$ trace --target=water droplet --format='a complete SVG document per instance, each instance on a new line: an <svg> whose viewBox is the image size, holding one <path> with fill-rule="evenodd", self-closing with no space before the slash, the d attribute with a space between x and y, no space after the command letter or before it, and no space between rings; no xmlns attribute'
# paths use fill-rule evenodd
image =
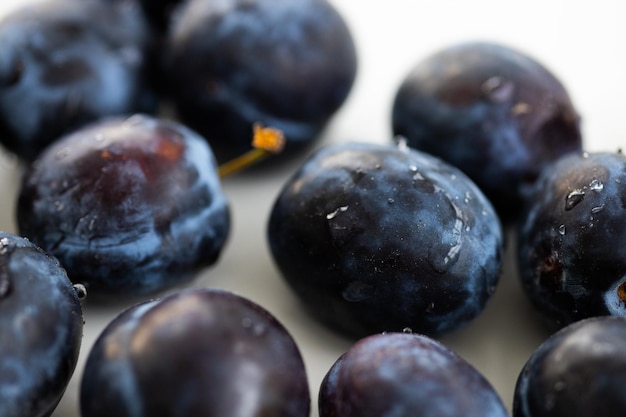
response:
<svg viewBox="0 0 626 417"><path fill-rule="evenodd" d="M589 184L589 188L594 191L602 191L604 187L604 184L600 181L596 179L595 179Z"/></svg>
<svg viewBox="0 0 626 417"><path fill-rule="evenodd" d="M402 136L398 136L394 139L399 150L403 152L407 152L409 150L406 138Z"/></svg>
<svg viewBox="0 0 626 417"><path fill-rule="evenodd" d="M416 165L410 165L409 168L410 171L413 172L417 172L418 168Z"/></svg>
<svg viewBox="0 0 626 417"><path fill-rule="evenodd" d="M561 224L558 228L557 230L559 234L563 236L564 234L565 236L566 230L565 225L563 224Z"/></svg>
<svg viewBox="0 0 626 417"><path fill-rule="evenodd" d="M77 283L73 285L74 290L78 299L82 301L83 300L87 297L87 289L85 285L80 283Z"/></svg>
<svg viewBox="0 0 626 417"><path fill-rule="evenodd" d="M454 181L455 179L456 181L457 176L455 174L451 174L453 175L450 175L450 179Z"/></svg>
<svg viewBox="0 0 626 417"><path fill-rule="evenodd" d="M413 331L410 327L407 327L403 328L402 332L408 334L412 334L413 332Z"/></svg>
<svg viewBox="0 0 626 417"><path fill-rule="evenodd" d="M583 152L582 155L583 158L585 159L589 158L589 153L587 152Z"/></svg>
<svg viewBox="0 0 626 417"><path fill-rule="evenodd" d="M581 202L583 201L585 194L583 190L579 189L575 189L568 194L565 201L565 210L568 211L572 209L576 206Z"/></svg>
<svg viewBox="0 0 626 417"><path fill-rule="evenodd" d="M349 206L341 206L332 212L327 214L326 217L327 220L331 220L335 218L339 213L347 211L348 207Z"/></svg>
<svg viewBox="0 0 626 417"><path fill-rule="evenodd" d="M467 205L472 199L472 195L469 191L465 193L465 196L464 201Z"/></svg>
<svg viewBox="0 0 626 417"><path fill-rule="evenodd" d="M456 211L456 218L451 231L444 234L445 244L449 245L446 253L441 258L441 247L438 246L436 250L439 253L430 253L428 261L435 271L442 273L448 270L451 266L455 264L459 257L460 252L463 246L463 241L462 236L465 230L464 215L460 209L453 201L452 197L448 196L451 207Z"/></svg>
<svg viewBox="0 0 626 417"><path fill-rule="evenodd" d="M388 203L390 204L394 204L395 202L396 201L392 198L388 198Z"/></svg>
<svg viewBox="0 0 626 417"><path fill-rule="evenodd" d="M8 238L4 237L5 238L0 239L0 255L3 255L7 253L8 252L11 245L10 241Z"/></svg>
<svg viewBox="0 0 626 417"><path fill-rule="evenodd" d="M604 209L604 203L603 205L595 207L592 208L591 211L592 214L596 214L600 212Z"/></svg>

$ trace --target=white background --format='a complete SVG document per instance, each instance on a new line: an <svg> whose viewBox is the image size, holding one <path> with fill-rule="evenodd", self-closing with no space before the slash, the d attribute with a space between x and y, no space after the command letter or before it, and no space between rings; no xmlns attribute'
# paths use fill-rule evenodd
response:
<svg viewBox="0 0 626 417"><path fill-rule="evenodd" d="M531 0L516 2L481 0L464 1L440 0L395 0L377 1L333 0L352 30L359 53L359 72L351 96L333 120L318 145L349 140L385 142L390 138L390 107L395 90L410 68L421 58L437 49L457 42L477 39L498 41L523 50L541 61L559 77L568 89L583 121L585 146L589 151L614 150L626 144L626 121L624 114L626 91L626 25L624 19L626 8L622 0L571 1L557 0ZM233 222L230 238L217 265L204 272L193 285L229 289L254 300L276 315L292 334L302 351L308 371L312 398L312 415L317 416L316 398L320 382L334 360L353 343L325 329L303 312L298 301L282 281L270 257L266 242L265 229L270 208L284 181L301 161L297 160L261 175L230 177L224 180L224 188L231 202ZM515 269L513 240L509 239L503 276L496 294L481 317L463 329L441 339L481 371L497 389L506 405L510 408L515 380L526 359L546 335L520 292ZM84 342L78 367L71 384L53 417L78 417L78 392L83 363L95 338L120 307L105 309L86 306ZM0 229L16 233L14 207L21 167L9 155L0 154ZM27 0L1 0L0 12L4 13Z"/></svg>

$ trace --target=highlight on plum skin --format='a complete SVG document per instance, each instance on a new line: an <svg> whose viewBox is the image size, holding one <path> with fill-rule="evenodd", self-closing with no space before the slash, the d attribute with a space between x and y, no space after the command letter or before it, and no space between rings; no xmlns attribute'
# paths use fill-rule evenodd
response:
<svg viewBox="0 0 626 417"><path fill-rule="evenodd" d="M150 294L189 282L200 269L211 265L217 261L230 229L229 204L221 186L213 153L204 138L179 123L144 115L102 120L66 136L47 149L26 171L18 198L17 219L20 232L60 260L72 281L84 284L90 293L90 299L109 299Z"/></svg>
<svg viewBox="0 0 626 417"><path fill-rule="evenodd" d="M44 0L40 1L28 1L0 19L0 40L2 47L0 54L0 142L6 149L26 162L31 162L49 145L59 137L103 117L136 113L156 113L158 105L153 83L152 35L139 9L126 7L125 2L107 2L75 0Z"/></svg>
<svg viewBox="0 0 626 417"><path fill-rule="evenodd" d="M357 71L357 57L356 48L350 29L336 8L328 0L302 0L297 2L280 0L224 1L218 2L191 0L182 3L176 11L176 19L172 20L163 49L163 85L166 96L172 102L178 117L209 140L221 163L245 152L249 147L249 131L256 122L282 130L285 134L286 145L280 159L307 148L320 136L323 129L344 103L353 86Z"/></svg>
<svg viewBox="0 0 626 417"><path fill-rule="evenodd" d="M0 414L4 417L38 417L50 415L64 394L77 364L83 336L83 313L78 293L57 260L23 237L0 231Z"/></svg>
<svg viewBox="0 0 626 417"><path fill-rule="evenodd" d="M445 345L424 335L397 332L373 335L357 341L334 363L322 381L318 400L321 417L421 416L456 417L508 417L507 412L501 399L489 381L475 368Z"/></svg>
<svg viewBox="0 0 626 417"><path fill-rule="evenodd" d="M563 83L542 63L524 52L503 44L476 41L456 44L439 50L417 62L401 82L396 92L392 109L391 123L394 134L406 138L408 145L437 156L458 167L474 180L495 206L504 224L514 224L518 221L524 201L526 188L534 182L542 170L562 155L581 150L583 142L579 114Z"/></svg>
<svg viewBox="0 0 626 417"><path fill-rule="evenodd" d="M82 417L160 417L189 416L263 416L310 417L310 394L305 366L297 345L285 327L266 310L248 299L227 291L206 289L187 289L165 297L133 306L120 314L104 329L89 352L80 385L80 407Z"/></svg>
<svg viewBox="0 0 626 417"><path fill-rule="evenodd" d="M608 417L626 414L626 354L624 348L626 344L626 317L603 316L583 319L568 325L550 336L531 354L519 375L515 386L513 402L513 417Z"/></svg>
<svg viewBox="0 0 626 417"><path fill-rule="evenodd" d="M557 329L576 321L589 317L605 315L626 316L626 249L621 243L626 239L626 223L623 218L626 199L626 156L620 152L581 152L565 155L545 170L529 193L517 234L517 267L522 288L541 318L550 328Z"/></svg>
<svg viewBox="0 0 626 417"><path fill-rule="evenodd" d="M495 291L502 269L503 235L501 224L491 204L477 186L458 169L439 159L402 145L395 146L352 142L327 146L312 154L286 182L276 198L269 217L266 232L272 256L282 276L309 312L326 325L349 337L360 337L384 331L399 331L408 327L419 333L438 335L452 331L470 322L482 312Z"/></svg>

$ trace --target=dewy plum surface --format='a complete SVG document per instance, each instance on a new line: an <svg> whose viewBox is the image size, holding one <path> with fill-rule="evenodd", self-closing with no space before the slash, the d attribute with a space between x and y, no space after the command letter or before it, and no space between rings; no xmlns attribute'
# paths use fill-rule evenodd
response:
<svg viewBox="0 0 626 417"><path fill-rule="evenodd" d="M626 13L626 2L603 0L591 3L536 0L528 0L520 7L510 7L498 0L475 0L468 2L449 0L423 2L404 0L373 1L331 0L345 18L358 48L359 73L348 100L323 131L319 144L333 144L355 139L379 143L388 143L391 136L389 118L394 93L406 72L417 60L451 44L475 40L497 40L530 53L559 75L570 92L580 114L587 149L615 151L619 147L625 148L626 126L621 103L626 95L626 54L621 54L626 33L623 17ZM216 265L202 271L191 285L224 288L241 293L269 308L292 332L303 353L312 387L317 387L331 364L348 347L349 341L321 325L300 308L298 299L281 279L269 253L265 233L267 217L277 193L300 160L295 158L282 165L273 165L269 169L226 178L223 185L231 203L232 226L227 245ZM531 309L518 281L513 250L505 250L504 270L496 291L484 312L467 326L443 337L443 341L474 365L492 382L509 409L515 381L526 359L546 335L545 327L530 313ZM0 148L0 230L15 231L15 198L23 168L13 155ZM103 327L119 312L119 305L97 306L87 302L85 312L84 344L86 353ZM83 362L80 358L77 370L53 417L79 417L78 388ZM8 11L33 0L0 0L0 14L5 15ZM514 249L515 242L507 238L507 248ZM315 401L310 417L317 416Z"/></svg>
<svg viewBox="0 0 626 417"><path fill-rule="evenodd" d="M586 317L601 315L626 316L626 247L623 243L626 239L626 156L621 153L598 152L594 153L576 153L561 158L542 175L528 198L526 212L522 217L518 238L518 262L520 277L525 291L539 312L551 326L560 327Z"/></svg>
<svg viewBox="0 0 626 417"><path fill-rule="evenodd" d="M312 155L286 183L275 202L268 223L268 238L273 256L283 276L313 315L332 327L352 336L362 336L383 331L400 331L406 327L420 333L439 334L451 331L474 318L480 313L495 290L502 267L502 232L500 223L490 203L474 183L458 169L436 158L404 146L386 146L362 143L348 143L324 148Z"/></svg>
<svg viewBox="0 0 626 417"><path fill-rule="evenodd" d="M104 299L149 294L189 281L201 267L212 265L218 258L230 229L230 216L228 202L220 184L212 151L204 139L179 123L136 114L132 117L104 120L67 135L48 148L29 168L24 176L18 199L17 219L20 232L58 258L72 280L88 287L91 297Z"/></svg>
<svg viewBox="0 0 626 417"><path fill-rule="evenodd" d="M405 137L409 145L438 156L460 168L478 184L495 206L503 222L511 223L517 220L524 197L524 188L535 180L542 169L563 154L582 149L582 135L579 124L579 116L561 82L544 66L529 56L508 46L486 42L462 43L445 48L420 61L402 82L395 96L392 113L393 133Z"/></svg>
<svg viewBox="0 0 626 417"><path fill-rule="evenodd" d="M39 417L51 415L65 391L77 363L83 335L83 317L82 308L75 289L57 260L45 253L41 249L24 238L0 231L0 416L5 417Z"/></svg>

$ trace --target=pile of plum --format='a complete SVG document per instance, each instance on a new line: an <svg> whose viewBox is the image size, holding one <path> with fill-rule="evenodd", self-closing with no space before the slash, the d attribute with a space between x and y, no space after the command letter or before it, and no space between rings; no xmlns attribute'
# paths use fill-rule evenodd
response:
<svg viewBox="0 0 626 417"><path fill-rule="evenodd" d="M421 60L399 84L391 112L392 139L384 144L347 142L310 149L350 93L358 69L355 44L343 18L327 0L41 0L24 6L0 20L0 144L23 162L24 170L16 206L18 234L0 232L0 417L51 416L76 368L83 330L83 304L133 300L103 331L89 353L81 380L81 416L264 416L309 417L311 397L304 363L295 339L271 313L250 299L219 289L185 289L201 270L217 263L230 231L230 204L222 188L219 165L249 152L256 135L284 139L284 149L273 160L305 157L276 197L267 221L267 242L279 272L310 315L355 343L328 369L317 398L320 417L435 416L501 417L508 414L503 401L479 370L436 339L466 325L481 314L497 289L505 250L515 250L522 288L553 334L535 351L519 374L512 407L514 417L609 416L626 414L626 249L619 243L626 239L626 156L621 153L585 153L578 114L562 83L534 58L504 45L485 42L454 45ZM516 233L516 246L505 248L506 233Z"/></svg>

